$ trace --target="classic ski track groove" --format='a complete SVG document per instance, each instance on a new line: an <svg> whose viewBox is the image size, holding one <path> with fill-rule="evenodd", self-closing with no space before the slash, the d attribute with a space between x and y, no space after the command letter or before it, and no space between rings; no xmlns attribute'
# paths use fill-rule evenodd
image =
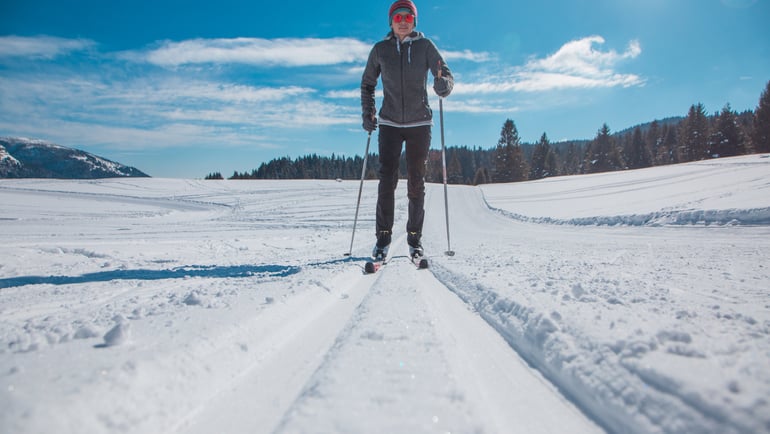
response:
<svg viewBox="0 0 770 434"><path fill-rule="evenodd" d="M508 344L504 339L475 312L430 273L418 273L417 280L420 289L419 294L435 320L435 329L445 344L451 344L449 363L456 378L465 388L468 402L475 404L484 403L477 410L483 412L480 419L486 421L489 432L551 433L562 432L569 426L569 433L599 433L604 431L557 391L555 387L527 364ZM556 418L549 418L542 415L556 413L563 415ZM551 391L541 393L533 392L536 390Z"/></svg>
<svg viewBox="0 0 770 434"><path fill-rule="evenodd" d="M396 261L374 274L369 292L351 316L349 322L278 428L275 433L314 432L434 432L516 432L532 434L562 432L567 425L571 433L597 433L604 432L558 392L555 387L525 363L500 335L427 270L416 270L410 261ZM383 413L390 422L387 426L370 426L366 421L383 419ZM383 401L380 396L409 396L408 400ZM397 244L395 255L400 255L401 244ZM345 386L338 383L339 378L346 378ZM351 413L357 415L353 423L349 417ZM546 417L557 413L560 417ZM425 384L438 385L435 389Z"/></svg>
<svg viewBox="0 0 770 434"><path fill-rule="evenodd" d="M328 294L321 288L289 298L284 304L278 304L247 324L241 325L239 332L247 340L251 330L271 329L270 339L257 342L248 351L257 355L252 362L234 375L231 381L223 388L212 391L208 399L187 415L172 431L185 434L223 432L270 432L275 426L302 389L309 378L322 362L325 355L375 282L365 276L351 273L357 277L334 289ZM254 414L254 418L244 418L242 414ZM269 412L255 410L269 408Z"/></svg>

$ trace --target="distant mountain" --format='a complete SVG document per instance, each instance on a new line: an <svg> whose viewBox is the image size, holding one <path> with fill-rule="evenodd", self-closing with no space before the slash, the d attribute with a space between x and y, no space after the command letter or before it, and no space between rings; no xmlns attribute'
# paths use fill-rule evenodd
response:
<svg viewBox="0 0 770 434"><path fill-rule="evenodd" d="M72 179L87 179L121 177L148 177L148 175L132 167L126 166L86 152L43 141L23 138L0 138L0 178L49 178Z"/></svg>

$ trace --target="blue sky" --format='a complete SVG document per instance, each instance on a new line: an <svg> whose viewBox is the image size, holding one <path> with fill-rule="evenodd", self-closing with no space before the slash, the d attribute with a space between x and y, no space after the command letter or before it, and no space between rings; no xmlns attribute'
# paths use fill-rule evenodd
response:
<svg viewBox="0 0 770 434"><path fill-rule="evenodd" d="M363 154L367 136L360 126L360 79L369 49L386 34L389 1L262 2L227 0L212 1L120 0L5 0L0 3L0 136L33 137L81 149L139 168L153 176L200 178L211 172L249 171L278 156ZM702 102L712 114L729 102L736 112L755 108L770 74L770 0L541 0L537 2L418 0L418 28L436 43L456 77L455 92L444 102L447 145L494 147L505 119L514 119L524 142L536 142L544 131L552 141L593 138L605 122L615 131L655 119L685 115L691 104ZM440 148L438 129L438 100L434 97L435 126L433 148Z"/></svg>

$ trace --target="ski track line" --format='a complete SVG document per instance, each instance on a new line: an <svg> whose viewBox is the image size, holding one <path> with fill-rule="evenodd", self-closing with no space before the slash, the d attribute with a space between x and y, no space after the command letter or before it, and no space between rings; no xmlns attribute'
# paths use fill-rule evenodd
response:
<svg viewBox="0 0 770 434"><path fill-rule="evenodd" d="M256 360L236 374L225 386L216 391L204 402L179 422L172 432L188 434L223 432L231 433L269 432L275 427L290 405L294 401L337 337L374 282L361 276L334 289L331 295L323 288L312 294L306 294L274 307L246 331L263 330L268 337L249 347L249 352L261 355ZM340 280L349 279L348 274L341 274Z"/></svg>
<svg viewBox="0 0 770 434"><path fill-rule="evenodd" d="M543 434L561 432L567 427L570 433L599 433L604 432L584 415L536 371L529 367L493 329L428 271L416 270L407 257L395 253L389 264L376 274L376 281L320 367L285 417L276 433L312 432L316 433L471 432Z"/></svg>
<svg viewBox="0 0 770 434"><path fill-rule="evenodd" d="M479 432L475 418L468 414L461 391L457 391L444 359L444 349L440 345L426 307L418 295L413 273L418 272L407 257L391 250L393 254L390 263L372 276L376 281L318 370L313 376L278 428L274 433L370 433Z"/></svg>
<svg viewBox="0 0 770 434"><path fill-rule="evenodd" d="M537 371L531 368L509 345L505 340L465 303L429 273L418 273L419 293L429 308L444 346L453 350L448 353L452 371L468 395L468 401L475 404L483 420L487 421L489 432L502 433L542 434L564 432L566 426L571 434L605 432L565 398Z"/></svg>

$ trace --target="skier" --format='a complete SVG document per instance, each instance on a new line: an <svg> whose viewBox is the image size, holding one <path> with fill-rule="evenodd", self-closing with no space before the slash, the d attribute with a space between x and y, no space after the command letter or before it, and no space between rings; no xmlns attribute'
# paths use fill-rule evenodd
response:
<svg viewBox="0 0 770 434"><path fill-rule="evenodd" d="M394 220L395 195L398 179L399 161L404 141L406 145L408 200L407 240L412 258L424 256L421 241L424 218L424 181L428 153L431 141L432 111L428 103L427 84L427 71L433 75L433 89L438 96L444 98L452 92L454 82L452 74L434 43L420 32L415 31L418 13L415 4L409 0L397 0L390 6L388 17L391 30L382 41L375 44L370 53L361 84L361 96L363 127L369 134L378 127L375 103L375 88L381 75L384 98L379 114L380 131L378 137L380 170L376 214L376 232L377 240L372 256L382 261L387 255L390 244Z"/></svg>

